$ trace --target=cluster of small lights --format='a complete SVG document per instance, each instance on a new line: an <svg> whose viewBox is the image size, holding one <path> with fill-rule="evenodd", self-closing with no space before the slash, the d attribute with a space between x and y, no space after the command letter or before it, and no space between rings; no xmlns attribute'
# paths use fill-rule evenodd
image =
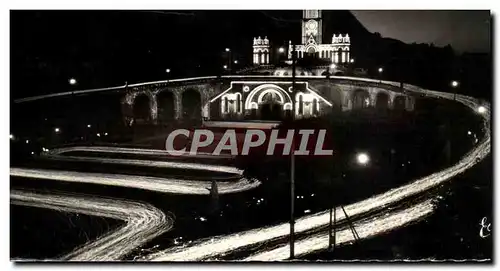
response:
<svg viewBox="0 0 500 271"><path fill-rule="evenodd" d="M174 239L174 244L177 245L181 243L182 241L182 237L178 237Z"/></svg>
<svg viewBox="0 0 500 271"><path fill-rule="evenodd" d="M295 198L300 199L304 199L304 196L298 196Z"/></svg>

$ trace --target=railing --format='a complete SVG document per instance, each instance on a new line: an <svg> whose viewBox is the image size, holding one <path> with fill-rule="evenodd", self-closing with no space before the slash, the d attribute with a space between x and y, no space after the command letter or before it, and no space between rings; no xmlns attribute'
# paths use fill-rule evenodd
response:
<svg viewBox="0 0 500 271"><path fill-rule="evenodd" d="M179 83L196 82L208 80L209 81L219 79L242 79L246 78L253 79L263 79L267 80L272 79L279 81L290 80L290 77L280 76L250 75L225 75L221 76L213 76L197 77L176 79L147 82L111 87L82 90L78 90L67 92L56 93L36 96L18 99L13 102L20 103L48 98L67 96L85 94L97 92L103 92L121 90L125 90L126 87L131 88L143 87L153 85L163 85ZM359 82L373 83L380 86L391 86L399 88L400 84L399 82L386 81L374 79L357 77L343 76L330 76L328 80L343 80ZM306 76L297 75L297 79L326 79L326 76L317 75L313 76L310 75ZM404 83L404 88L413 91L422 88Z"/></svg>

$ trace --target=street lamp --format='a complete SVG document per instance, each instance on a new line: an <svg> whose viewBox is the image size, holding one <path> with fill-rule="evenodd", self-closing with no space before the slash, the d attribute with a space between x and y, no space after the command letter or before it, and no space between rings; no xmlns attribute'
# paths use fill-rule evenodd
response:
<svg viewBox="0 0 500 271"><path fill-rule="evenodd" d="M227 53L227 64L224 69L230 68L228 69L231 70L231 65L233 61L232 60L232 53L230 49L231 48L225 48L225 52Z"/></svg>
<svg viewBox="0 0 500 271"><path fill-rule="evenodd" d="M285 51L286 50L282 47L279 48L279 53L284 53Z"/></svg>
<svg viewBox="0 0 500 271"><path fill-rule="evenodd" d="M234 64L238 64L238 60L234 60Z"/></svg>
<svg viewBox="0 0 500 271"><path fill-rule="evenodd" d="M70 78L69 80L69 84L72 85L76 85L77 82L75 78Z"/></svg>
<svg viewBox="0 0 500 271"><path fill-rule="evenodd" d="M369 159L370 161L368 154L364 153L358 153L356 157L356 160L359 165L363 165L363 166L369 163Z"/></svg>
<svg viewBox="0 0 500 271"><path fill-rule="evenodd" d="M57 128L57 127L53 130L57 133L61 132L60 131L60 128Z"/></svg>
<svg viewBox="0 0 500 271"><path fill-rule="evenodd" d="M352 59L354 58L350 59L350 63L354 63L354 59Z"/></svg>
<svg viewBox="0 0 500 271"><path fill-rule="evenodd" d="M381 75L383 71L383 69L381 66L378 70L379 74L379 80L381 84Z"/></svg>
<svg viewBox="0 0 500 271"><path fill-rule="evenodd" d="M227 65L223 65L223 68L226 69L227 69Z"/></svg>
<svg viewBox="0 0 500 271"><path fill-rule="evenodd" d="M170 68L166 68L166 70L165 70L167 74L166 78L167 76L167 82L169 82L169 79L170 75L169 77L171 70Z"/></svg>
<svg viewBox="0 0 500 271"><path fill-rule="evenodd" d="M453 89L454 96L454 100L456 100L456 90L459 85L459 82L455 80L454 79L451 83L451 85Z"/></svg>
<svg viewBox="0 0 500 271"><path fill-rule="evenodd" d="M378 70L379 73L382 73L383 72L383 68L381 66Z"/></svg>
<svg viewBox="0 0 500 271"><path fill-rule="evenodd" d="M330 66L330 67L332 70L337 68L336 67L336 66L333 62Z"/></svg>
<svg viewBox="0 0 500 271"><path fill-rule="evenodd" d="M483 114L487 111L486 107L482 106L480 106L477 108L477 112L481 114Z"/></svg>

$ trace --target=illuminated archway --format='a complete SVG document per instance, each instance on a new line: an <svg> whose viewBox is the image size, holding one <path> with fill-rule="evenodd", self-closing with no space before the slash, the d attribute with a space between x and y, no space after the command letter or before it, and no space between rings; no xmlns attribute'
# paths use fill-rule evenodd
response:
<svg viewBox="0 0 500 271"><path fill-rule="evenodd" d="M279 101L283 106L285 110L284 105L288 103L292 104L292 100L289 94L282 88L276 85L272 84L265 84L257 87L252 90L247 97L245 101L245 109L252 109L252 105L258 107L259 103L262 103L262 100L265 94L270 93L274 93L277 97Z"/></svg>

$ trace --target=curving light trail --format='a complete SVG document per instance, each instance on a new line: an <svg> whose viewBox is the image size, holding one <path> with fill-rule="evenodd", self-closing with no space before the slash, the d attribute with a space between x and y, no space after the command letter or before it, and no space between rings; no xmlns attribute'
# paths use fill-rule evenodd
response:
<svg viewBox="0 0 500 271"><path fill-rule="evenodd" d="M206 181L188 180L172 178L166 178L132 175L82 172L44 169L10 168L10 176L29 178L34 180L41 179L68 182L93 184L122 187L133 188L163 193L198 195L206 195L211 194L207 188L211 187L211 181ZM219 194L225 194L241 192L256 188L262 183L257 180L241 177L234 181L217 182Z"/></svg>
<svg viewBox="0 0 500 271"><path fill-rule="evenodd" d="M87 215L111 218L126 221L125 225L96 239L85 244L66 255L62 256L59 260L90 261L112 261L121 259L136 248L164 233L172 229L174 221L172 217L166 215L161 211L150 204L142 203L119 199L103 198L98 198L93 196L53 194L42 194L31 192L16 190L11 190L10 194L11 204L50 209L66 212L85 214Z"/></svg>
<svg viewBox="0 0 500 271"><path fill-rule="evenodd" d="M142 166L158 168L168 168L190 170L201 170L242 175L244 170L240 169L236 167L217 165L213 165L197 163L167 161L144 160L113 158L91 157L70 156L66 156L49 154L50 155L43 155L42 157L53 160L63 161L80 162L94 162L106 164L131 165L132 166Z"/></svg>
<svg viewBox="0 0 500 271"><path fill-rule="evenodd" d="M349 216L354 216L379 210L410 197L427 191L462 173L483 159L490 151L490 114L489 105L486 105L488 110L482 115L485 133L481 142L461 158L459 162L450 167L414 181L408 184L344 207ZM171 248L145 256L144 260L165 261L198 261L225 254L231 251L254 245L277 238L282 238L289 235L289 223L283 223L278 225L263 227L243 232L222 236L200 241L180 248ZM323 211L297 219L295 226L295 232L300 233L329 225L329 211ZM457 100L475 111L480 104L476 99L461 95L457 95ZM453 94L429 91L428 94L453 100ZM346 218L338 207L336 214L340 214L337 221L342 221Z"/></svg>
<svg viewBox="0 0 500 271"><path fill-rule="evenodd" d="M191 155L189 151L173 151L167 152L166 150L154 149L132 148L119 147L101 146L75 146L71 147L67 147L51 150L47 153L51 155L56 155L65 153L70 152L78 152L76 151L87 152L112 153L139 155L146 155L166 157L179 158L190 158L213 159L233 159L234 156L226 154L214 155L210 153L197 152L196 155ZM174 153L178 156L172 156L171 153Z"/></svg>
<svg viewBox="0 0 500 271"><path fill-rule="evenodd" d="M487 111L483 114L485 135L479 144L460 159L458 163L448 168L386 192L346 206L345 209L351 216L355 216L370 212L378 212L409 197L420 194L441 184L460 174L482 160L490 151L490 114L489 105L482 105L487 107ZM168 193L193 194L208 194L206 187L210 186L209 182L188 181L173 179L155 178L151 177L48 170L35 170L15 168L11 168L11 176L47 179L62 181L101 184L136 188ZM198 241L186 246L171 248L145 256L144 260L167 261L192 261L203 260L226 254L234 250L243 248L266 242L274 239L283 238L289 235L289 223L283 223L278 225L259 228L243 232ZM404 211L386 214L393 219L386 219L380 215L374 216L372 220L358 222L358 235L366 237L393 229L419 219L432 211L427 200L423 203L413 206ZM296 234L325 227L329 222L329 211L324 211L297 219L295 227ZM70 147L71 151L88 151L135 154L160 155L165 155L166 151L107 147ZM324 248L324 235L316 234L296 242L298 255L306 254ZM237 182L228 184L224 182L219 186L219 193L229 193L238 192L254 188L261 183L257 181L251 182L243 178ZM247 259L252 260L264 259L269 260L284 259L283 252L287 246L283 246L278 248L259 252ZM461 95L457 95L457 100L475 111L480 104L476 99ZM426 90L427 95L452 99L454 95ZM341 222L346 218L339 208L337 221ZM53 154L63 153L59 150L54 150ZM406 210L411 215L404 215Z"/></svg>
<svg viewBox="0 0 500 271"><path fill-rule="evenodd" d="M380 214L376 216L353 224L360 239L368 238L381 234L417 221L431 214L434 208L430 199L425 201L404 209ZM295 256L298 257L322 250L328 248L329 242L329 238L328 231L320 233L307 237L294 243ZM288 243L279 247L258 252L241 260L245 261L276 261L289 259L290 253L290 247ZM346 228L336 232L336 245L340 245L356 241L350 228Z"/></svg>

